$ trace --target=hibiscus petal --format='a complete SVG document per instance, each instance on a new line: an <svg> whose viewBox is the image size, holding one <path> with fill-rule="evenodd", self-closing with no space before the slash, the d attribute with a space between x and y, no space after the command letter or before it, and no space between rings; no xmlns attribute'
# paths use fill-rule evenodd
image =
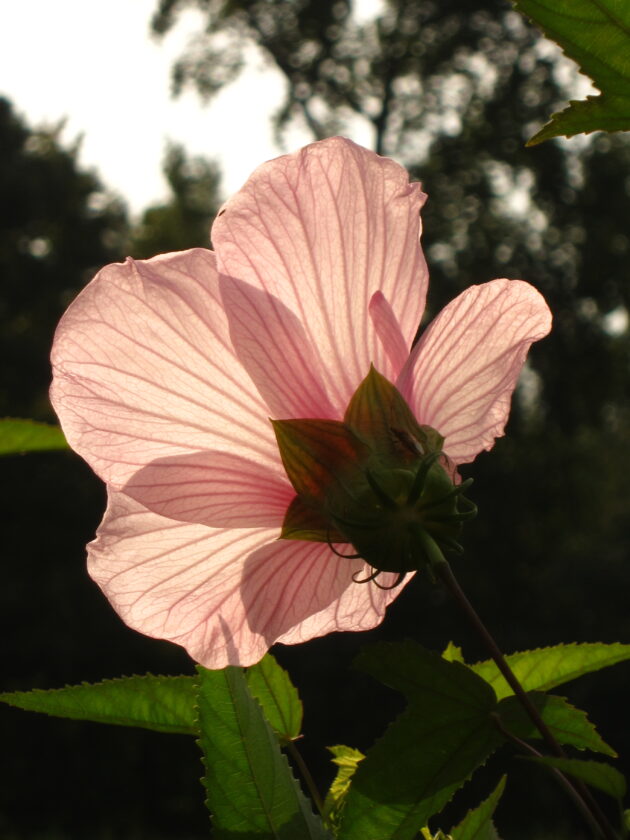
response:
<svg viewBox="0 0 630 840"><path fill-rule="evenodd" d="M359 631L371 629L382 622L387 606L394 600L403 588L402 584L394 589L381 589L373 583L358 583L353 580L366 580L373 570L361 560L335 555L327 544L289 540L275 542L256 551L246 561L242 588L243 600L252 630L264 633L270 645L277 641L287 644L295 644L336 631ZM399 575L392 573L379 575L379 582L382 587L392 586ZM352 547L344 544L336 547L341 553L352 554ZM409 582L413 576L408 576L403 583Z"/></svg>
<svg viewBox="0 0 630 840"><path fill-rule="evenodd" d="M303 326L296 316L273 295L234 278L222 277L220 285L223 302L229 320L231 340L240 360L255 384L274 418L311 417L326 418L333 417L334 413L323 384L323 368L315 347L310 344Z"/></svg>
<svg viewBox="0 0 630 840"><path fill-rule="evenodd" d="M121 488L136 470L156 459L220 448L280 471L279 457L267 409L231 346L227 321L221 301L213 253L200 248L137 262L132 260L104 268L69 307L57 330L52 355L54 374L51 398L69 442L109 484Z"/></svg>
<svg viewBox="0 0 630 840"><path fill-rule="evenodd" d="M419 244L419 209L425 198L418 184L409 184L407 172L395 162L378 156L342 138L331 138L264 164L223 208L211 230L219 271L272 293L301 320L311 345L318 348L325 370L325 387L339 417L355 389L367 373L371 362L389 379L397 376L368 315L369 300L380 289L390 302L409 349L423 311L427 282L426 266Z"/></svg>
<svg viewBox="0 0 630 840"><path fill-rule="evenodd" d="M296 495L286 475L278 475L245 458L220 451L208 451L157 460L137 471L125 487L124 492L152 511L169 518L221 528L262 527L277 527L279 533L287 510Z"/></svg>
<svg viewBox="0 0 630 840"><path fill-rule="evenodd" d="M375 330L390 363L391 371L401 371L406 362L409 355L409 346L406 342L395 314L390 304L381 291L377 291L372 297L369 304L369 314Z"/></svg>
<svg viewBox="0 0 630 840"><path fill-rule="evenodd" d="M296 643L337 629L358 630L375 626L382 620L386 606L401 589L383 592L371 584L354 584L352 574L366 577L362 562L336 557L326 544L275 540L277 529L213 529L167 519L148 511L124 494L110 491L108 508L95 540L88 548L88 569L124 621L133 628L152 637L167 639L186 648L192 658L208 667L221 668L229 664L249 665L259 660L274 642ZM383 583L393 582L394 575L383 576Z"/></svg>
<svg viewBox="0 0 630 840"><path fill-rule="evenodd" d="M397 384L421 424L432 425L445 439L444 449L456 464L472 461L480 451L491 448L495 438L502 435L508 417L512 393L531 343L544 337L551 329L551 313L542 296L530 285L522 281L501 279L467 289L441 311L430 325L414 348Z"/></svg>

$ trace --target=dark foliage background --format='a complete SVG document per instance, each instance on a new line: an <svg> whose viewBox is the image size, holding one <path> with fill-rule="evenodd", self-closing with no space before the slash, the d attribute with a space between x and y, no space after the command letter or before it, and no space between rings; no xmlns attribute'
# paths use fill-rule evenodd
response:
<svg viewBox="0 0 630 840"><path fill-rule="evenodd" d="M152 25L164 35L187 5L207 11L207 26L174 69L175 88L194 86L208 98L239 73L244 45L254 41L288 78L287 99L276 119L278 130L298 119L318 138L343 128L352 114L373 124L376 150L401 158L428 191L423 240L431 268L430 315L467 285L500 276L525 278L542 290L555 314L554 332L533 351L526 380L516 395L507 437L467 469L481 514L466 535L466 556L455 565L462 584L506 652L568 641L630 641L628 608L629 333L622 320L629 293L630 145L625 137L599 135L588 140L524 148L526 138L567 95L557 57L507 4L494 0L390 0L381 19L357 25L343 0L162 0ZM0 101L0 294L2 365L0 412L52 420L46 400L49 348L55 323L69 300L104 262L206 243L208 225L219 203L219 173L210 161L188 160L181 149L169 148L164 165L174 194L167 205L149 208L136 226L93 174L78 169L75 149L62 149L55 131L35 132L24 125L7 101ZM84 549L103 512L103 490L86 466L70 453L5 458L0 464L5 564L2 613L6 620L4 690L42 688L145 671L164 673L191 672L193 663L176 647L141 637L123 626L84 572ZM199 783L201 767L192 739L55 720L5 709L1 711L7 780L0 788L0 836L9 840L199 838L209 836ZM301 747L322 788L333 775L324 746L342 742L365 750L401 707L401 699L351 669L357 649L374 639L412 637L437 650L453 638L470 660L486 657L444 594L420 576L395 601L382 627L368 634L341 634L275 652L297 683L305 703L305 736ZM491 761L455 800L442 828L458 820L463 809L485 797L506 767L511 777L497 819L506 840L585 837L561 792L506 751ZM603 735L621 754L620 769L630 770L630 737L627 730L628 665L570 684L563 692L588 711Z"/></svg>

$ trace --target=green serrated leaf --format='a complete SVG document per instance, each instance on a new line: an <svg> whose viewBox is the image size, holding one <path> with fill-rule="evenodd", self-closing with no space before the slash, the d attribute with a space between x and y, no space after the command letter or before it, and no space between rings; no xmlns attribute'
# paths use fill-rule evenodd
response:
<svg viewBox="0 0 630 840"><path fill-rule="evenodd" d="M464 659L461 647L457 646L450 640L442 654L442 656L446 661L464 663Z"/></svg>
<svg viewBox="0 0 630 840"><path fill-rule="evenodd" d="M604 792L618 800L622 800L625 796L627 788L625 778L617 769L606 763L587 760L549 757L536 758L532 757L530 761L557 769L566 774L582 780L587 784Z"/></svg>
<svg viewBox="0 0 630 840"><path fill-rule="evenodd" d="M575 60L582 71L590 77L601 92L600 96L590 96L582 101L571 101L568 108L552 116L551 121L527 142L530 146L556 136L568 136L600 130L613 131L630 130L630 4L625 0L514 0L515 7L540 27L546 36L560 45L567 56Z"/></svg>
<svg viewBox="0 0 630 840"><path fill-rule="evenodd" d="M8 693L0 694L1 701L25 710L45 713L54 716L126 726L134 726L169 733L196 734L194 708L195 697L193 678L184 676L176 677L145 675L108 680L95 684L85 683L60 689Z"/></svg>
<svg viewBox="0 0 630 840"><path fill-rule="evenodd" d="M557 645L552 647L514 653L506 657L507 662L526 691L545 691L581 676L621 662L630 659L630 645L620 644L586 643L582 644ZM497 694L498 699L512 695L512 691L492 660L488 660L468 666L476 673L489 683Z"/></svg>
<svg viewBox="0 0 630 840"><path fill-rule="evenodd" d="M458 825L451 829L452 840L499 840L497 832L492 821L492 817L504 790L507 777L504 775L491 795L476 808L470 811Z"/></svg>
<svg viewBox="0 0 630 840"><path fill-rule="evenodd" d="M381 644L364 651L357 660L358 667L390 686L404 692L409 704L407 710L394 722L361 762L353 778L342 815L338 836L340 840L411 840L444 805L471 774L504 741L493 723L492 714L496 707L496 698L491 688L464 665L452 663L412 642L398 644Z"/></svg>
<svg viewBox="0 0 630 840"><path fill-rule="evenodd" d="M364 759L364 754L358 750L344 745L338 745L327 748L333 755L332 762L338 766L337 773L326 796L324 804L324 816L328 824L336 830L339 826L342 811L352 778L360 761Z"/></svg>
<svg viewBox="0 0 630 840"><path fill-rule="evenodd" d="M5 418L0 420L0 455L18 454L39 451L59 450L69 448L62 431L59 427L27 419Z"/></svg>
<svg viewBox="0 0 630 840"><path fill-rule="evenodd" d="M282 742L288 742L300 738L303 714L303 708L297 690L291 681L287 672L280 666L272 655L268 653L259 663L248 668L246 672L246 678L250 693L260 703L266 718Z"/></svg>
<svg viewBox="0 0 630 840"><path fill-rule="evenodd" d="M233 667L212 672L198 665L199 680L197 689L198 711L197 724L206 772L203 782L207 793L207 803L212 816L214 840L233 840L238 837L260 840L332 840L320 819L316 817L294 778L273 731L265 719L258 703L251 697L242 668Z"/></svg>
<svg viewBox="0 0 630 840"><path fill-rule="evenodd" d="M564 698L533 692L528 695L530 699L540 713L543 720L559 743L573 746L579 749L585 749L616 757L615 751L605 743L587 717L586 713L574 707ZM542 737L515 696L500 700L498 711L503 726L510 732L523 740Z"/></svg>

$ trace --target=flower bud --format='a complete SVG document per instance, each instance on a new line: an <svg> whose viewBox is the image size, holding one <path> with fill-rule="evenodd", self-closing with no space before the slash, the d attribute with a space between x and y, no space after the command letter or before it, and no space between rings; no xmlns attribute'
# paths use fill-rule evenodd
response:
<svg viewBox="0 0 630 840"><path fill-rule="evenodd" d="M375 569L372 579L381 572L397 572L400 577L439 561L443 550L462 550L458 542L463 522L476 514L476 507L461 495L472 480L459 484L456 470L441 449L443 440L436 430L419 425L403 398L393 385L372 368L353 396L342 422L326 420L286 420L273 422L284 466L297 494L286 514L280 538L351 544L359 556Z"/></svg>

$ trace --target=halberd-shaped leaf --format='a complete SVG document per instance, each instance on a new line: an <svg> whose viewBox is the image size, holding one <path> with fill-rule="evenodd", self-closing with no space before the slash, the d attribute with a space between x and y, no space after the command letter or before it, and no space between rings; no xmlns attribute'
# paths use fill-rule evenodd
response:
<svg viewBox="0 0 630 840"><path fill-rule="evenodd" d="M494 725L491 714L497 706L493 690L465 666L450 662L412 642L399 644L382 644L363 652L356 661L358 666L389 686L403 692L409 703L407 710L393 723L360 764L353 778L343 812L338 836L340 840L412 840L433 814L437 813L471 774L503 740Z"/></svg>
<svg viewBox="0 0 630 840"><path fill-rule="evenodd" d="M451 829L450 834L454 840L499 840L497 832L492 821L492 817L504 790L507 776L503 776L496 788L478 807L470 811L459 824Z"/></svg>
<svg viewBox="0 0 630 840"><path fill-rule="evenodd" d="M277 662L271 654L266 654L260 662L248 668L246 672L247 685L252 696L259 702L268 721L281 741L285 743L297 739L301 733L303 707L296 688L292 683L288 674Z"/></svg>
<svg viewBox="0 0 630 840"><path fill-rule="evenodd" d="M568 108L552 116L551 121L528 141L528 145L533 145L556 136L564 135L569 137L579 133L588 133L596 130L617 131L630 129L630 4L625 0L514 0L515 6L541 28L547 37L557 42L568 56L576 61L584 73L588 74L601 92L600 96L590 96L582 101L571 101Z"/></svg>
<svg viewBox="0 0 630 840"><path fill-rule="evenodd" d="M261 708L251 695L242 669L235 667L211 671L198 666L199 681L197 691L198 711L197 724L206 772L203 782L207 792L207 803L212 815L214 840L297 840L331 840L330 836L312 810L292 774L285 756L281 753L276 736L262 714Z"/></svg>
<svg viewBox="0 0 630 840"><path fill-rule="evenodd" d="M195 698L193 678L184 676L178 677L145 675L108 680L95 684L85 683L60 689L5 693L0 695L1 701L23 709L60 717L126 726L135 726L170 733L196 734L194 708Z"/></svg>
<svg viewBox="0 0 630 840"><path fill-rule="evenodd" d="M630 659L630 645L619 644L586 643L580 644L559 645L529 651L517 652L506 657L508 663L526 691L545 691L581 676L621 662ZM513 693L491 659L468 666L490 684L500 699Z"/></svg>
<svg viewBox="0 0 630 840"><path fill-rule="evenodd" d="M39 451L45 451L65 449L69 448L62 431L59 427L27 419L5 418L0 421L0 455L5 455Z"/></svg>
<svg viewBox="0 0 630 840"><path fill-rule="evenodd" d="M557 769L566 775L570 775L583 781L590 786L595 787L618 800L624 799L627 788L626 781L623 775L614 767L607 763L586 760L549 757L545 756L541 758L530 758L533 762Z"/></svg>

